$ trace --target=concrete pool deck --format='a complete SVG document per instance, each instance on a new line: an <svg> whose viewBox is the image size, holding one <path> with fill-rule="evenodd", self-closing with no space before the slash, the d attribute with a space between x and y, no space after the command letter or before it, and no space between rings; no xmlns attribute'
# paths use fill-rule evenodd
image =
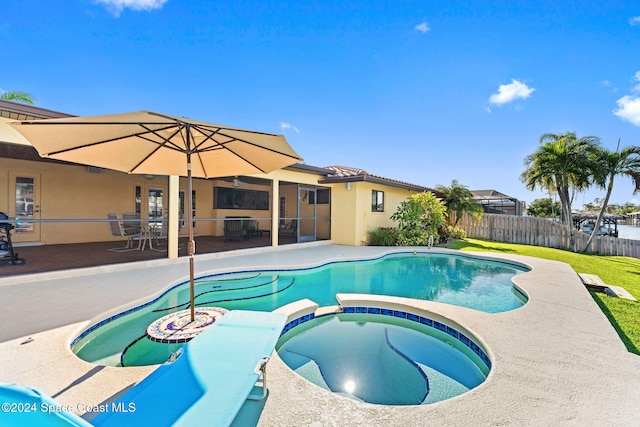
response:
<svg viewBox="0 0 640 427"><path fill-rule="evenodd" d="M629 353L615 331L568 264L534 258L492 253L464 252L465 255L504 259L532 266L532 271L515 277L514 283L529 296L529 302L523 307L506 313L490 314L434 302L392 298L387 300L444 316L472 331L488 350L493 366L488 379L480 386L461 396L434 404L408 407L379 406L355 401L326 391L311 384L293 372L275 354L269 364L269 395L264 403L246 403L235 424L272 426L303 425L326 426L341 425L638 425L640 410L640 356ZM80 360L70 352L69 345L74 335L106 312L136 301L141 301L188 277L187 258L176 261L158 260L120 265L0 278L0 382L18 382L41 390L78 413L97 412L151 372L155 367L117 368L96 366ZM354 247L315 243L196 256L197 274L219 271L316 265L329 261L375 257L404 248ZM432 252L458 252L434 248Z"/></svg>

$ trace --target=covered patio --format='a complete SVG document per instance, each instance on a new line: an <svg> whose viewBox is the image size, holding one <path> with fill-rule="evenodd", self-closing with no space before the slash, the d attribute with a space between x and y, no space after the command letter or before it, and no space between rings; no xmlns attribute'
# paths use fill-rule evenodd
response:
<svg viewBox="0 0 640 427"><path fill-rule="evenodd" d="M168 256L165 252L151 250L122 252L108 251L118 243L110 241L106 242L98 242L15 247L15 251L21 259L25 260L24 264L12 265L6 260L1 259L0 277L39 273L128 263L164 259ZM265 234L261 237L257 236L244 240L231 240L225 241L223 237L209 236L199 236L195 238L199 254L210 254L244 249L266 247L271 246L271 241L269 236ZM180 238L179 251L179 257L187 257L186 238ZM280 245L296 243L295 236L280 236Z"/></svg>
<svg viewBox="0 0 640 427"><path fill-rule="evenodd" d="M57 265L89 265L146 259L165 258L174 259L184 255L186 230L192 230L199 239L198 253L218 252L236 247L255 247L331 239L331 187L316 184L331 171L298 163L283 168L257 169L267 173L246 172L242 175L221 176L205 174L191 180L178 170L145 171L130 173L119 172L119 168L87 166L94 164L75 160L41 157L29 141L11 125L35 123L39 129L46 119L69 120L83 119L66 114L0 100L0 168L8 172L0 178L0 212L6 214L5 221L13 224L12 239L20 258L37 259L41 272L58 269ZM120 244L125 233L117 231L130 225L122 219L139 219L134 228L142 229L137 240L161 231L165 246L163 252L104 254L100 252ZM55 250L55 263L40 254ZM51 129L43 133L46 142L55 140ZM235 129L228 132L248 132L266 138L265 134ZM99 120L87 124L96 127L103 122ZM30 270L29 261L21 270ZM237 169L231 168L225 174L235 173ZM157 115L153 120L160 120L165 116ZM194 121L193 126L206 124ZM63 142L66 130L62 129ZM233 141L244 141L243 137Z"/></svg>

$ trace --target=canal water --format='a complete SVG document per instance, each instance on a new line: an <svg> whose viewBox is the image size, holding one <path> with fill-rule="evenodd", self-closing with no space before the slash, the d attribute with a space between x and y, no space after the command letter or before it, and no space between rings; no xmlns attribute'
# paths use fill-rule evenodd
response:
<svg viewBox="0 0 640 427"><path fill-rule="evenodd" d="M640 240L640 226L618 225L618 233L619 233L618 237L621 238L627 239Z"/></svg>

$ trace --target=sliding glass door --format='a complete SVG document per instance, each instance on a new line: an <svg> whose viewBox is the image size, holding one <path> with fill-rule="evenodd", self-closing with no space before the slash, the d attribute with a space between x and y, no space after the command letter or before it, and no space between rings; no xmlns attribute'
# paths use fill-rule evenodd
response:
<svg viewBox="0 0 640 427"><path fill-rule="evenodd" d="M287 182L280 182L280 203L279 207L280 217L279 223L280 227L280 234L279 244L323 240L330 240L330 188Z"/></svg>

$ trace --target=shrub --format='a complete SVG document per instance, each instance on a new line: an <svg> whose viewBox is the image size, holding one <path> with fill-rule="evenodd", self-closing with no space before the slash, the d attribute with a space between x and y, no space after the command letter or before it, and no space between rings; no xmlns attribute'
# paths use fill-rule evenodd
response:
<svg viewBox="0 0 640 427"><path fill-rule="evenodd" d="M398 241L398 246L428 246L430 233L426 230L422 229L406 229L399 232ZM434 235L435 242L436 244L438 239Z"/></svg>
<svg viewBox="0 0 640 427"><path fill-rule="evenodd" d="M379 228L372 230L368 232L368 244L374 246L394 246L398 245L399 230L392 228L387 228L379 227Z"/></svg>
<svg viewBox="0 0 640 427"><path fill-rule="evenodd" d="M402 246L423 246L428 245L429 237L433 236L437 243L439 238L445 230L447 214L444 204L439 200L430 192L425 192L417 194L411 195L408 199L402 202L395 213L390 218L399 223L399 235L397 243Z"/></svg>
<svg viewBox="0 0 640 427"><path fill-rule="evenodd" d="M454 227L449 225L446 229L446 233L445 235L447 240L455 239L462 240L460 239L465 239L467 237L466 232L462 229L458 227Z"/></svg>

